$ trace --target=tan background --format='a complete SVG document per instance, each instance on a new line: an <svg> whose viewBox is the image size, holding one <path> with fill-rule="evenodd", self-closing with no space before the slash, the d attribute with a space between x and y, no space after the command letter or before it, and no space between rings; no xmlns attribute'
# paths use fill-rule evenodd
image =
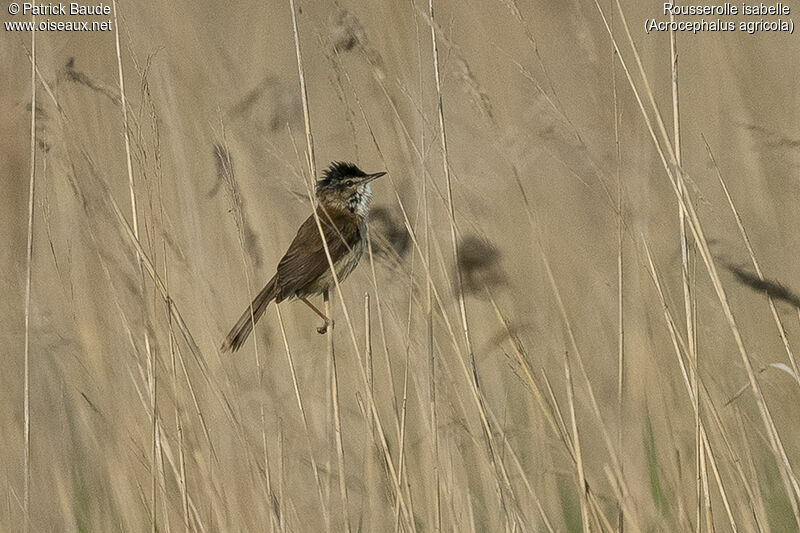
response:
<svg viewBox="0 0 800 533"><path fill-rule="evenodd" d="M365 340L363 294L371 294L376 403L395 467L399 464L404 372L408 363L403 480L418 530L435 529L436 471L440 480L442 529L459 531L544 530L541 510L557 531L582 527L578 471L562 439L549 426L514 353L515 342L542 391L548 381L572 439L565 354L569 354L584 472L598 508L616 528L618 498L606 471L617 473L603 435L610 437L628 492L626 524L649 530L686 530L696 526L695 419L644 251L650 246L669 306L685 341L677 200L594 2L435 2L443 102L459 238L477 237L493 246L477 253L489 263L465 299L469 328L496 448L492 465L475 400L459 359L468 362L456 296L427 5L417 2L300 2L298 20L318 168L338 158L391 174L376 184L374 204L386 208L402 230L399 197L421 242L424 234L422 183L426 174L431 228L430 273L445 306L435 316L438 458L433 456L425 314L426 276L413 242L402 260L375 258L375 278L366 260L341 287L362 357ZM314 333L317 318L299 303L280 305L309 426L304 430L274 306L256 329L264 378L260 382L252 342L232 357L215 350L248 301L247 271L254 292L266 281L309 208L304 181L305 135L289 4L249 2L120 2L119 27L141 241L202 352L196 360L178 332L177 386L173 378L166 305L146 273L144 287L131 240L109 206L112 197L131 220L114 33L37 33L36 55L41 74L63 110L62 116L40 82L37 86L37 154L30 324L31 523L33 530L139 531L151 527L154 478L157 528L184 528L178 451L183 448L191 530L344 529L324 338ZM767 277L797 288L798 211L798 36L746 33L678 34L682 156L690 193L715 258L752 268L703 140L710 146ZM797 527L753 394L742 361L700 256L693 261L700 379L721 420L701 409L720 478L706 465L711 510L700 515L721 530L731 529L721 485L738 528L789 531ZM0 530L20 530L23 517L23 369L30 126L30 34L2 31L0 57L2 217L0 405ZM395 490L368 428L366 389L338 298L336 340L349 522L367 532L394 528ZM798 382L770 363L789 363L764 295L741 287L724 268L721 275L740 331L792 465L799 465ZM643 33L645 17L663 18L661 3L623 1L622 6L660 113L672 135L669 35ZM622 419L618 410L617 175L622 183L625 361ZM242 202L240 211L218 171L214 145L226 146ZM613 31L651 117L647 94L616 10ZM149 377L155 375L161 435L154 468ZM541 256L552 269L579 352L575 353ZM800 335L796 310L777 304L793 345ZM326 517L317 494L311 456L319 467ZM514 172L536 217L533 231ZM621 158L616 157L614 77ZM239 211L244 221L244 247L235 226ZM452 325L459 349L455 349L442 313ZM511 326L499 321L488 293ZM597 398L600 420L593 410L588 386Z"/></svg>

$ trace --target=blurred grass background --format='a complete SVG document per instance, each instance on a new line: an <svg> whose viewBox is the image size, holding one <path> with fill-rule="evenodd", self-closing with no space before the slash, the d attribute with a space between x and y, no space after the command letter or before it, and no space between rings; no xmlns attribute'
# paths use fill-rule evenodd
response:
<svg viewBox="0 0 800 533"><path fill-rule="evenodd" d="M783 343L765 294L744 288L722 265L754 269L719 177L723 179L764 274L790 288L800 286L792 258L798 246L798 46L793 35L728 33L677 34L681 165L671 160L667 146L673 139L673 57L669 34L643 34L644 18L665 18L659 2L436 2L433 20L425 2L299 2L296 15L318 169L337 159L391 174L375 185L372 253L342 286L349 325L337 294L335 340L343 454L337 457L328 348L306 306L281 304L286 343L272 305L257 328L258 354L251 343L231 357L217 352L221 340L250 298L270 276L299 224L308 216L306 142L290 5L281 2L219 4L178 0L167 4L123 2L116 7L139 241L163 288L140 266L133 240L111 204L133 225L115 33L36 33L36 154L29 324L29 419L24 416L27 249L31 127L30 33L2 32L0 92L3 276L0 436L0 530L24 528L24 427L30 425L29 525L32 531L256 531L383 530L456 531L694 530L797 531L800 494L794 472L800 453L796 407L800 384L787 351L799 341L798 311L783 302L774 304L787 338ZM694 232L686 229L689 254L682 261L679 204L666 170L685 185L703 235L726 297L714 285ZM442 97L455 220L450 220L437 105ZM624 14L649 84L645 85L620 17ZM442 82L435 85L431 27L435 28ZM601 8L632 78L629 84L601 15ZM664 121L667 137L659 134L650 97ZM645 114L667 159L661 163ZM450 238L453 229L461 246L456 263ZM733 333L740 333L750 373ZM463 323L474 354L476 383Z"/></svg>

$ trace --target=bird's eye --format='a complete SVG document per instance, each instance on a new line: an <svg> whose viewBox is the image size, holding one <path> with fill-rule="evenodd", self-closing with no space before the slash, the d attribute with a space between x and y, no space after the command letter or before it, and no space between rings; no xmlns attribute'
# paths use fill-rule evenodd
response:
<svg viewBox="0 0 800 533"><path fill-rule="evenodd" d="M354 183L355 182L351 179L350 179L346 181L346 186L352 186Z"/></svg>

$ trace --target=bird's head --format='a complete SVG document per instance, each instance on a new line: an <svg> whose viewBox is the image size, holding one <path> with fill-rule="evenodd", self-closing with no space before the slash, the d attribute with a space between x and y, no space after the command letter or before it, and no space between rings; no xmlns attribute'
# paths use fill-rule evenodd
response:
<svg viewBox="0 0 800 533"><path fill-rule="evenodd" d="M371 174L366 173L353 164L344 162L334 162L324 172L322 178L316 182L316 197L325 206L346 209L364 218L367 214L372 193L370 182L386 174L385 171Z"/></svg>

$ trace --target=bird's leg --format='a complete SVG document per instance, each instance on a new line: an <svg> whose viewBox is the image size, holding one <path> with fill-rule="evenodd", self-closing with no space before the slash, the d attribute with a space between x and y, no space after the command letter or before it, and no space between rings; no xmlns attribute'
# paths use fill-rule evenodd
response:
<svg viewBox="0 0 800 533"><path fill-rule="evenodd" d="M301 297L300 299L319 316L324 320L323 326L317 328L318 333L322 334L326 334L328 326L333 324L333 321L330 319L321 311L315 306L305 297Z"/></svg>

